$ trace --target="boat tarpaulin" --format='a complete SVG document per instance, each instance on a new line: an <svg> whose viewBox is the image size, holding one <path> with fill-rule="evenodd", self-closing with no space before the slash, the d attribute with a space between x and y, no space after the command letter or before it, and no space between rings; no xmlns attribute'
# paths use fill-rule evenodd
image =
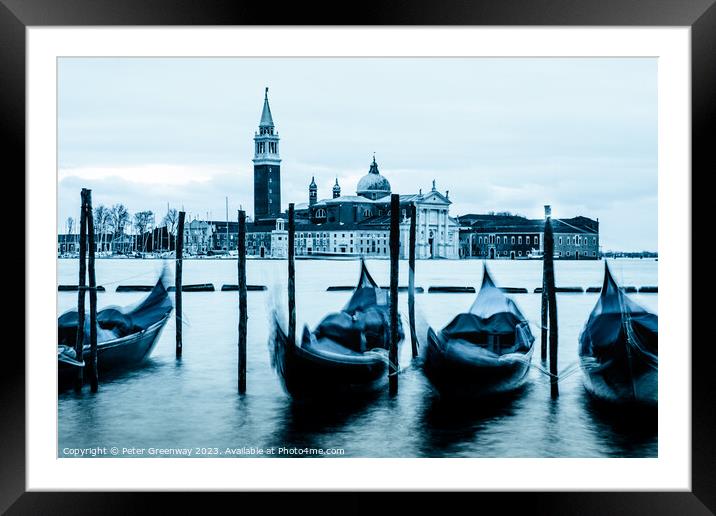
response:
<svg viewBox="0 0 716 516"><path fill-rule="evenodd" d="M325 338L338 342L352 350L360 352L375 348L387 348L390 338L390 327L387 292L379 287L370 275L363 260L361 260L361 271L358 283L350 299L341 312L329 314L317 326L314 333L317 339ZM402 328L399 338L403 339Z"/></svg>
<svg viewBox="0 0 716 516"><path fill-rule="evenodd" d="M615 345L622 341L636 349L650 362L656 363L658 354L658 316L648 311L625 294L623 290L618 287L607 265L605 263L605 275L601 294L580 336L580 355L591 356L598 358L613 354Z"/></svg>
<svg viewBox="0 0 716 516"><path fill-rule="evenodd" d="M97 342L103 342L122 337L145 330L152 325L162 320L167 313L172 310L173 305L165 287L163 274L147 297L135 306L130 308L108 307L97 312ZM58 319L58 345L74 347L79 319L78 312L74 310L62 314ZM89 328L89 315L88 311L85 315L85 343L88 344Z"/></svg>
<svg viewBox="0 0 716 516"><path fill-rule="evenodd" d="M516 327L521 324L526 324L526 320L515 303L500 290L495 285L485 266L481 288L475 301L468 312L459 314L442 330L443 337L447 339L461 339L477 343L474 339L479 334L503 335L514 334ZM531 341L535 338L530 335Z"/></svg>

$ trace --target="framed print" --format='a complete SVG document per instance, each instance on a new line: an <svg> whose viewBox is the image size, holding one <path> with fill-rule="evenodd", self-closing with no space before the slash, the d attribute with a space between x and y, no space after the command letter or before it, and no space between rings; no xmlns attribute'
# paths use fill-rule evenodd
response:
<svg viewBox="0 0 716 516"><path fill-rule="evenodd" d="M714 119L716 9L711 2L637 3L607 8L591 2L488 3L367 6L348 21L314 6L267 13L265 6L72 3L3 1L1 8L8 152L25 172L25 348L6 346L16 368L3 378L2 507L12 513L66 510L84 512L133 510L142 491L470 491L514 509L539 506L546 512L707 513L715 511L711 347L692 337L692 171L714 166L707 135ZM57 363L47 342L57 340ZM79 491L105 492L92 499Z"/></svg>

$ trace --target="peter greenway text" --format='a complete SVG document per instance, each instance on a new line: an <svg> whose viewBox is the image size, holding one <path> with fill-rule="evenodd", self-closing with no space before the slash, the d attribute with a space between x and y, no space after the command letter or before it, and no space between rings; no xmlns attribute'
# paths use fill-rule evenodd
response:
<svg viewBox="0 0 716 516"><path fill-rule="evenodd" d="M170 448L148 447L103 447L76 448L65 447L60 450L59 456L65 458L114 457L170 457L174 458L181 457L258 457L262 456L275 457L300 457L343 456L346 451L342 448L290 447L279 446L269 447L249 447L243 446L234 448L228 447L223 448L213 447L184 447Z"/></svg>

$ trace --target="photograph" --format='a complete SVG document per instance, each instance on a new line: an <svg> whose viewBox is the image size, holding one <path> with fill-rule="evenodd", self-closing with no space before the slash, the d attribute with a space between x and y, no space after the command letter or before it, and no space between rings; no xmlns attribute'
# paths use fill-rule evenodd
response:
<svg viewBox="0 0 716 516"><path fill-rule="evenodd" d="M42 217L56 217L57 459L418 458L660 458L658 344L660 199L659 58L651 56L342 57L114 56L59 56L56 60L56 214L49 210Z"/></svg>

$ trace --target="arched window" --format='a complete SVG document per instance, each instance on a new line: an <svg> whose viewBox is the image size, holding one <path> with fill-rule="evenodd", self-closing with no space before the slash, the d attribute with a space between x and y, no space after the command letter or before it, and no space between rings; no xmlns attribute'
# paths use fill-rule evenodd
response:
<svg viewBox="0 0 716 516"><path fill-rule="evenodd" d="M363 213L363 216L366 217L371 217L372 215L372 213L370 209L366 208Z"/></svg>
<svg viewBox="0 0 716 516"><path fill-rule="evenodd" d="M324 218L326 217L326 213L325 209L321 208L320 208L316 210L315 215L318 218Z"/></svg>

